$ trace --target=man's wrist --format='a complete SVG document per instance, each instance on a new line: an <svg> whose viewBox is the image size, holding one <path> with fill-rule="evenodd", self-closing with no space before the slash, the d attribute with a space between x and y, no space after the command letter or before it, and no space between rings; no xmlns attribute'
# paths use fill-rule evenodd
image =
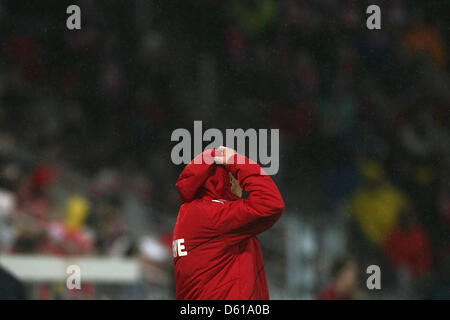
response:
<svg viewBox="0 0 450 320"><path fill-rule="evenodd" d="M235 177L236 175L237 170L244 168L248 169L252 172L260 172L260 166L256 162L245 156L238 153L237 153L228 159L226 166L225 164L225 166L227 170L231 172Z"/></svg>

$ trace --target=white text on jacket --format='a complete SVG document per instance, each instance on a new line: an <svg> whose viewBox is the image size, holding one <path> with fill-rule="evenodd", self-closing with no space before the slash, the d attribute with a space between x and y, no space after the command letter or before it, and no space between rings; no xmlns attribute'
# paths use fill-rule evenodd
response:
<svg viewBox="0 0 450 320"><path fill-rule="evenodd" d="M184 240L185 239L175 239L174 241L173 239L172 250L173 256L175 259L178 255L180 257L182 256L186 256L188 253L189 252L185 251Z"/></svg>

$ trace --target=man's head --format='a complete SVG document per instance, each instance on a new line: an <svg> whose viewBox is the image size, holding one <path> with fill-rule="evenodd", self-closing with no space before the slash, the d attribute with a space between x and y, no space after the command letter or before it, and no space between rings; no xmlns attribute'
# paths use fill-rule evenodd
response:
<svg viewBox="0 0 450 320"><path fill-rule="evenodd" d="M235 150L224 147L215 150L211 149L205 151L194 159L191 163L186 166L177 181L176 186L183 203L189 202L199 198L208 197L213 199L236 200L242 197L242 189L236 179L230 175L225 167L232 162L227 161L236 154Z"/></svg>

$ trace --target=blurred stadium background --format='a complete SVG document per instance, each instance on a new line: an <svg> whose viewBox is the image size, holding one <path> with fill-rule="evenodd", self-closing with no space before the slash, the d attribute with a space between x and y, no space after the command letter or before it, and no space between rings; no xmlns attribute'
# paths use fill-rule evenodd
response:
<svg viewBox="0 0 450 320"><path fill-rule="evenodd" d="M175 296L171 255L171 233L180 203L174 185L182 167L170 163L171 131L180 127L192 130L194 120L202 120L204 128L280 128L280 172L274 177L286 201L286 212L278 224L261 238L272 299L314 299L333 284L337 260L350 256L356 263L357 284L350 296L369 299L450 298L450 179L448 25L449 1L249 0L213 1L117 1L76 1L82 12L82 30L70 31L65 28L67 2L46 0L32 1L0 0L0 265L23 282L28 299L171 299ZM65 267L71 263L86 266L81 290L67 290ZM367 31L365 10L372 3L382 7L382 31ZM366 289L366 267L374 263L382 267L382 290Z"/></svg>

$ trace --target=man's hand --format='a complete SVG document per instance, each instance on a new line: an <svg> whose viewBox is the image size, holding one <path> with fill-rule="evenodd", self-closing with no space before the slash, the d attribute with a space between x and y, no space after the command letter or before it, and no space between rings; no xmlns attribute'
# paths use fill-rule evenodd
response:
<svg viewBox="0 0 450 320"><path fill-rule="evenodd" d="M216 148L214 160L216 164L221 164L226 165L230 159L231 158L237 153L236 151L230 148L222 146L220 146L217 150Z"/></svg>

